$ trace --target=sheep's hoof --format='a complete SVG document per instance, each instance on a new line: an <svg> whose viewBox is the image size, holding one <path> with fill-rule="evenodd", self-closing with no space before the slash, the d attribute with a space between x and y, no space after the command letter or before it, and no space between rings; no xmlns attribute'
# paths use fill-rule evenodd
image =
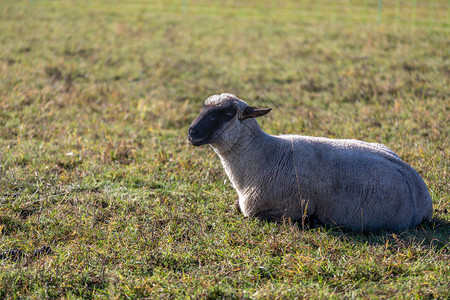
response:
<svg viewBox="0 0 450 300"><path fill-rule="evenodd" d="M239 200L238 198L235 202L234 208L236 213L240 214L241 213L242 213L239 202Z"/></svg>

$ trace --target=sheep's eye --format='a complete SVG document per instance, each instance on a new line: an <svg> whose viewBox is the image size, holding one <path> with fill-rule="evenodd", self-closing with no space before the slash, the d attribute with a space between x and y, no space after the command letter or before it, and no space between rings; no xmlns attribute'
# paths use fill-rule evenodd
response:
<svg viewBox="0 0 450 300"><path fill-rule="evenodd" d="M232 117L233 115L233 113L231 112L229 112L224 115L227 117Z"/></svg>

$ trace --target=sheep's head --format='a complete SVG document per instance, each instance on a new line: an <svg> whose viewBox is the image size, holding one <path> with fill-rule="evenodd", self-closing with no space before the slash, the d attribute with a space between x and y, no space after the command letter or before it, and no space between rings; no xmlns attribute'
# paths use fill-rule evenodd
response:
<svg viewBox="0 0 450 300"><path fill-rule="evenodd" d="M214 95L205 100L204 107L198 116L190 126L188 132L188 139L194 146L198 146L206 144L213 144L226 136L228 140L238 136L245 120L267 114L272 109L268 108L260 108L248 106L245 102L239 99L235 96L231 94L221 94L219 95Z"/></svg>

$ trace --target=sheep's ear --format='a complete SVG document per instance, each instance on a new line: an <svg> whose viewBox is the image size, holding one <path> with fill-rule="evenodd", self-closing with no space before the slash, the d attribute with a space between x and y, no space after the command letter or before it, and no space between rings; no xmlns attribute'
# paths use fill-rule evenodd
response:
<svg viewBox="0 0 450 300"><path fill-rule="evenodd" d="M245 120L243 119L258 117L266 114L270 112L271 110L271 108L265 108L253 107L247 106L239 111L239 120Z"/></svg>

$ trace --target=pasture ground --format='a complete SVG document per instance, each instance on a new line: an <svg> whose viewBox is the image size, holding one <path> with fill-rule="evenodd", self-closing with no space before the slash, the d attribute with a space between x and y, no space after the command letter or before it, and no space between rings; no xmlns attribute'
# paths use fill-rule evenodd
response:
<svg viewBox="0 0 450 300"><path fill-rule="evenodd" d="M1 1L0 10L0 252L18 248L27 254L47 244L54 253L36 258L29 256L19 261L0 260L0 298L191 298L450 298L449 189L449 51L448 26L430 27L438 18L424 24L374 25L350 18L339 20L340 12L333 9L335 22L303 14L299 18L289 6L278 15L262 9L240 10L239 3L234 5L190 7L180 1L154 2L149 9L145 2L23 1ZM228 181L216 156L209 147L194 148L186 143L187 127L199 111L206 96L226 91L234 93L252 104L273 107L273 112L259 120L263 129L270 134L295 133L336 138L354 138L388 145L423 176L434 199L434 220L403 232L360 233L321 228L304 230L290 223L275 224L246 219L234 211L235 192ZM448 10L446 1L433 1L443 4L433 10L439 17ZM359 16L371 20L376 7L366 7ZM425 7L418 6L415 13L419 16Z"/></svg>

